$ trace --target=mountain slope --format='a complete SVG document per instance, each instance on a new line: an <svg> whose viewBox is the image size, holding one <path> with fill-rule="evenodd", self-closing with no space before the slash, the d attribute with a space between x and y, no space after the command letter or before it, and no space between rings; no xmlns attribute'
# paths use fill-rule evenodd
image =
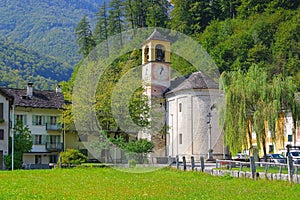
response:
<svg viewBox="0 0 300 200"><path fill-rule="evenodd" d="M53 56L70 64L75 64L80 58L76 41L74 30L81 18L85 15L91 18L97 10L102 0L21 0L0 0L0 36L5 38L13 42L20 43L29 48L45 55Z"/></svg>
<svg viewBox="0 0 300 200"><path fill-rule="evenodd" d="M34 51L28 49L20 45L10 43L0 39L0 86L4 86L20 88L24 87L28 81L33 81L36 88L43 89L53 89L57 83L61 81L68 80L72 72L71 68L68 64L58 61L53 58L44 56Z"/></svg>

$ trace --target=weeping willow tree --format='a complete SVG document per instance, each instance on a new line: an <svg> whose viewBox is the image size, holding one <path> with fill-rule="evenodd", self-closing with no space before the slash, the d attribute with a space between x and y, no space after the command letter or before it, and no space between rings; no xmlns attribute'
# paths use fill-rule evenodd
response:
<svg viewBox="0 0 300 200"><path fill-rule="evenodd" d="M296 123L299 117L300 110L299 99L295 98L295 94L297 93L297 88L292 78L279 75L271 77L262 69L257 66L252 66L248 72L238 71L228 72L224 72L221 77L221 88L225 91L226 97L225 105L221 112L220 122L224 128L224 140L230 149L231 154L235 154L244 149L253 149L252 138L253 132L255 135L257 148L266 154L266 148L268 132L270 132L272 140L283 144L284 138L284 127L278 123L284 121L280 120L280 116L284 116L288 112L292 113L294 127L296 127ZM292 133L295 134L295 128Z"/></svg>

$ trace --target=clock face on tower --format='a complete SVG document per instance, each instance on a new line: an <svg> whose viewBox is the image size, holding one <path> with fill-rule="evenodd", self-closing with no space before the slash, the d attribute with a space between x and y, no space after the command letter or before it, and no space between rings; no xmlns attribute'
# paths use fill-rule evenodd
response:
<svg viewBox="0 0 300 200"><path fill-rule="evenodd" d="M165 64L156 63L154 66L153 71L153 78L154 80L163 81L168 81L169 79L169 75L170 75L169 71L169 67Z"/></svg>

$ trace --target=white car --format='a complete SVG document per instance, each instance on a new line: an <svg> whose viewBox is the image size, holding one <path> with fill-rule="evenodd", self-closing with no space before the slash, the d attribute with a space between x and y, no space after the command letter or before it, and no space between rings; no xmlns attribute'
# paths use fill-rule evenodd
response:
<svg viewBox="0 0 300 200"><path fill-rule="evenodd" d="M235 154L237 155L231 158L234 160L239 160L244 161L249 159L249 156L246 154L238 153L239 154Z"/></svg>

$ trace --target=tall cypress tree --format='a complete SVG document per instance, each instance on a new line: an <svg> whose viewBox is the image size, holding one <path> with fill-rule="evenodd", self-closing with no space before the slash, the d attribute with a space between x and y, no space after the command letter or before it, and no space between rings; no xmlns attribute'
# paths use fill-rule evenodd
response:
<svg viewBox="0 0 300 200"><path fill-rule="evenodd" d="M85 15L81 20L77 26L75 30L75 34L77 35L77 42L80 48L79 52L84 56L82 57L86 57L90 52L96 45L95 40L94 42L92 31L91 32L89 21L88 23L87 18Z"/></svg>

